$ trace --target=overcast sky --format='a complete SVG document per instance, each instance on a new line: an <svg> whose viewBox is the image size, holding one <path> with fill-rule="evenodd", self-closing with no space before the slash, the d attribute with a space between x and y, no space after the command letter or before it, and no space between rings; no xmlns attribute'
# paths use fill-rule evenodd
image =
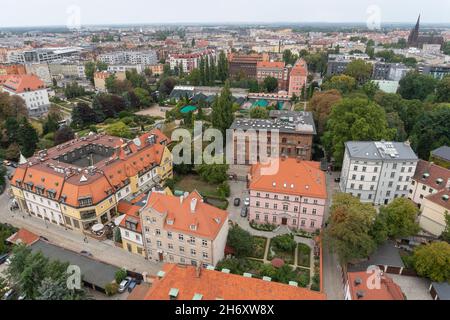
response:
<svg viewBox="0 0 450 320"><path fill-rule="evenodd" d="M65 25L74 19L73 13L79 11L81 24L115 24L166 23L187 22L191 23L220 22L363 22L380 17L381 23L394 22L414 22L418 14L422 13L422 21L426 23L450 23L450 0L293 0L116 0L0 0L0 7L2 12L0 20L0 27L17 26L32 26Z"/></svg>

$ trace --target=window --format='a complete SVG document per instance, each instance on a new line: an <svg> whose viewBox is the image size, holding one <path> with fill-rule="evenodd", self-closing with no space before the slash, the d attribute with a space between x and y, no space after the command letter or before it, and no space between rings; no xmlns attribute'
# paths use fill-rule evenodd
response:
<svg viewBox="0 0 450 320"><path fill-rule="evenodd" d="M306 222L305 220L301 220L301 226L305 226Z"/></svg>
<svg viewBox="0 0 450 320"><path fill-rule="evenodd" d="M207 252L203 252L202 255L204 259L208 259L209 257L208 253Z"/></svg>
<svg viewBox="0 0 450 320"><path fill-rule="evenodd" d="M172 232L167 232L167 237L168 239L172 239L173 237L173 236Z"/></svg>
<svg viewBox="0 0 450 320"><path fill-rule="evenodd" d="M350 186L351 189L354 189L355 185L353 182Z"/></svg>
<svg viewBox="0 0 450 320"><path fill-rule="evenodd" d="M376 180L376 176L373 176L372 178L372 182L375 182Z"/></svg>
<svg viewBox="0 0 450 320"><path fill-rule="evenodd" d="M393 182L391 180L388 185L389 189L390 188L393 186Z"/></svg>
<svg viewBox="0 0 450 320"><path fill-rule="evenodd" d="M317 209L313 209L312 212L313 215L316 215L317 213Z"/></svg>
<svg viewBox="0 0 450 320"><path fill-rule="evenodd" d="M361 174L360 181L364 181L365 177L366 176L362 175Z"/></svg>
<svg viewBox="0 0 450 320"><path fill-rule="evenodd" d="M184 241L184 237L183 234L179 234L178 239L179 237L179 241Z"/></svg>
<svg viewBox="0 0 450 320"><path fill-rule="evenodd" d="M274 209L277 210L277 204L274 204Z"/></svg>
<svg viewBox="0 0 450 320"><path fill-rule="evenodd" d="M261 215L257 214L255 215L255 219L259 221L260 220L260 216Z"/></svg>
<svg viewBox="0 0 450 320"><path fill-rule="evenodd" d="M275 216L273 216L272 222L275 223L277 222L277 217Z"/></svg>
<svg viewBox="0 0 450 320"><path fill-rule="evenodd" d="M264 215L264 221L267 222L269 221L269 219L268 215Z"/></svg>
<svg viewBox="0 0 450 320"><path fill-rule="evenodd" d="M397 163L395 163L394 162L393 167L394 170L397 169Z"/></svg>
<svg viewBox="0 0 450 320"><path fill-rule="evenodd" d="M180 253L184 253L185 252L185 248L181 246L179 248Z"/></svg>
<svg viewBox="0 0 450 320"><path fill-rule="evenodd" d="M294 206L294 212L298 212L298 207L296 206Z"/></svg>
<svg viewBox="0 0 450 320"><path fill-rule="evenodd" d="M375 173L379 172L378 171L378 167L375 167L374 170Z"/></svg>
<svg viewBox="0 0 450 320"><path fill-rule="evenodd" d="M162 242L158 240L157 243L157 247L160 247L158 248L162 247Z"/></svg>
<svg viewBox="0 0 450 320"><path fill-rule="evenodd" d="M395 177L395 172L391 172L391 173L390 177L393 178Z"/></svg>
<svg viewBox="0 0 450 320"><path fill-rule="evenodd" d="M195 237L190 237L189 242L191 245L195 245L195 240L196 242Z"/></svg>
<svg viewBox="0 0 450 320"><path fill-rule="evenodd" d="M358 170L358 166L354 166L354 171L357 171Z"/></svg>
<svg viewBox="0 0 450 320"><path fill-rule="evenodd" d="M156 236L160 236L161 234L161 233L160 229L156 229L155 232Z"/></svg>
<svg viewBox="0 0 450 320"><path fill-rule="evenodd" d="M313 228L315 227L315 222L313 219L310 223L310 227Z"/></svg>
<svg viewBox="0 0 450 320"><path fill-rule="evenodd" d="M303 208L302 212L303 214L307 214L307 208Z"/></svg>
<svg viewBox="0 0 450 320"><path fill-rule="evenodd" d="M288 205L283 205L283 209L284 211L288 211Z"/></svg>
<svg viewBox="0 0 450 320"><path fill-rule="evenodd" d="M260 207L260 202L258 201L256 201L256 207Z"/></svg>
<svg viewBox="0 0 450 320"><path fill-rule="evenodd" d="M202 240L202 246L207 247L208 245L208 244L207 240Z"/></svg>
<svg viewBox="0 0 450 320"><path fill-rule="evenodd" d="M352 180L356 180L356 175L354 175L356 174L352 175Z"/></svg>
<svg viewBox="0 0 450 320"><path fill-rule="evenodd" d="M172 249L174 248L172 243L169 243L168 245L168 249L170 250L174 250Z"/></svg>
<svg viewBox="0 0 450 320"><path fill-rule="evenodd" d="M196 250L195 249L191 249L190 252L192 256L196 256Z"/></svg>
<svg viewBox="0 0 450 320"><path fill-rule="evenodd" d="M268 209L269 207L269 203L265 203L265 208Z"/></svg>

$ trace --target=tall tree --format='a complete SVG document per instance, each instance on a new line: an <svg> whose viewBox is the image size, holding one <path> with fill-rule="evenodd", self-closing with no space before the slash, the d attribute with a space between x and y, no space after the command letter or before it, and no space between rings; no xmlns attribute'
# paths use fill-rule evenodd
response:
<svg viewBox="0 0 450 320"><path fill-rule="evenodd" d="M414 266L418 274L421 276L427 277L436 282L441 282L450 281L450 245L446 242L433 242L433 243L416 248L413 255Z"/></svg>
<svg viewBox="0 0 450 320"><path fill-rule="evenodd" d="M409 72L404 78L400 80L398 92L403 98L408 99L413 99L424 100L431 94L433 94L436 87L436 80L432 76L421 74L417 72Z"/></svg>
<svg viewBox="0 0 450 320"><path fill-rule="evenodd" d="M264 87L267 92L271 93L276 91L278 87L278 81L276 78L272 77L266 77L264 80Z"/></svg>
<svg viewBox="0 0 450 320"><path fill-rule="evenodd" d="M450 76L448 75L438 82L436 90L436 98L437 102L450 102Z"/></svg>
<svg viewBox="0 0 450 320"><path fill-rule="evenodd" d="M321 136L323 133L330 114L333 106L342 100L342 97L339 91L334 89L335 90L331 90L320 92L315 92L308 104L307 110L312 112L315 121L317 125L318 133Z"/></svg>
<svg viewBox="0 0 450 320"><path fill-rule="evenodd" d="M234 120L234 117L232 109L233 102L232 101L232 95L230 89L230 85L229 81L226 81L224 86L221 92L220 96L216 97L212 109L212 123L213 127L221 131L225 140L226 137L226 130L230 128Z"/></svg>
<svg viewBox="0 0 450 320"><path fill-rule="evenodd" d="M229 75L228 72L228 61L226 55L224 51L221 51L219 55L218 70L218 78L221 82L225 82L226 78L227 80Z"/></svg>
<svg viewBox="0 0 450 320"><path fill-rule="evenodd" d="M31 157L34 153L36 149L37 143L39 142L39 138L38 134L36 130L29 122L26 118L22 118L19 124L19 128L17 134L17 139L21 148L22 153L26 158Z"/></svg>
<svg viewBox="0 0 450 320"><path fill-rule="evenodd" d="M387 234L389 237L394 239L412 236L417 234L420 228L416 221L419 211L416 205L411 200L404 198L397 198L389 204L380 208L380 212L376 219L384 220L387 230Z"/></svg>
<svg viewBox="0 0 450 320"><path fill-rule="evenodd" d="M338 90L343 94L347 94L356 89L356 79L352 77L345 75L336 75L338 76L334 76L330 79L324 82L322 86L324 90L330 90L334 89Z"/></svg>
<svg viewBox="0 0 450 320"><path fill-rule="evenodd" d="M75 137L73 130L70 127L66 126L62 126L62 127L58 129L55 133L54 137L54 141L55 145L58 145L74 139Z"/></svg>
<svg viewBox="0 0 450 320"><path fill-rule="evenodd" d="M362 85L370 79L372 75L373 71L373 66L372 64L360 59L358 59L349 63L346 68L344 72L347 75L352 77L356 80L358 84Z"/></svg>

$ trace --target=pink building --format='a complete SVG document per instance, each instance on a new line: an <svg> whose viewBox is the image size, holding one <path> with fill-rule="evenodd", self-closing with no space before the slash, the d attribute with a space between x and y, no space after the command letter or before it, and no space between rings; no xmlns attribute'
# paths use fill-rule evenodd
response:
<svg viewBox="0 0 450 320"><path fill-rule="evenodd" d="M289 95L292 96L295 94L298 98L299 97L301 96L302 88L305 86L306 89L308 70L308 68L306 62L302 59L300 59L292 69L290 74L289 87Z"/></svg>
<svg viewBox="0 0 450 320"><path fill-rule="evenodd" d="M267 174L269 167L268 165L257 164L252 167L250 181L250 197L249 220L262 224L267 224L286 225L291 228L309 231L314 231L322 227L323 219L327 197L325 172L321 171L319 162L301 161L291 158L281 158L277 161L279 167L276 173Z"/></svg>

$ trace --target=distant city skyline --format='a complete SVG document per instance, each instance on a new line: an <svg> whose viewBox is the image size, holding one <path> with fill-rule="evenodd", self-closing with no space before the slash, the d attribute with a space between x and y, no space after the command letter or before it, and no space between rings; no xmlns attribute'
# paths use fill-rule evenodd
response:
<svg viewBox="0 0 450 320"><path fill-rule="evenodd" d="M378 21L382 24L398 22L405 23L415 23L417 16L421 14L423 23L449 23L450 0L428 0L425 6L422 0L399 1L385 0L346 0L342 1L328 0L322 0L319 7L315 2L295 0L280 0L275 3L267 1L255 0L193 0L189 1L175 0L165 2L152 0L131 0L127 2L113 0L109 1L103 0L42 0L38 2L29 0L2 2L2 11L10 13L2 16L0 27L62 26L77 20L82 25L98 25L188 23L280 23L284 22L295 23L320 22L337 23L362 23L370 21Z"/></svg>

